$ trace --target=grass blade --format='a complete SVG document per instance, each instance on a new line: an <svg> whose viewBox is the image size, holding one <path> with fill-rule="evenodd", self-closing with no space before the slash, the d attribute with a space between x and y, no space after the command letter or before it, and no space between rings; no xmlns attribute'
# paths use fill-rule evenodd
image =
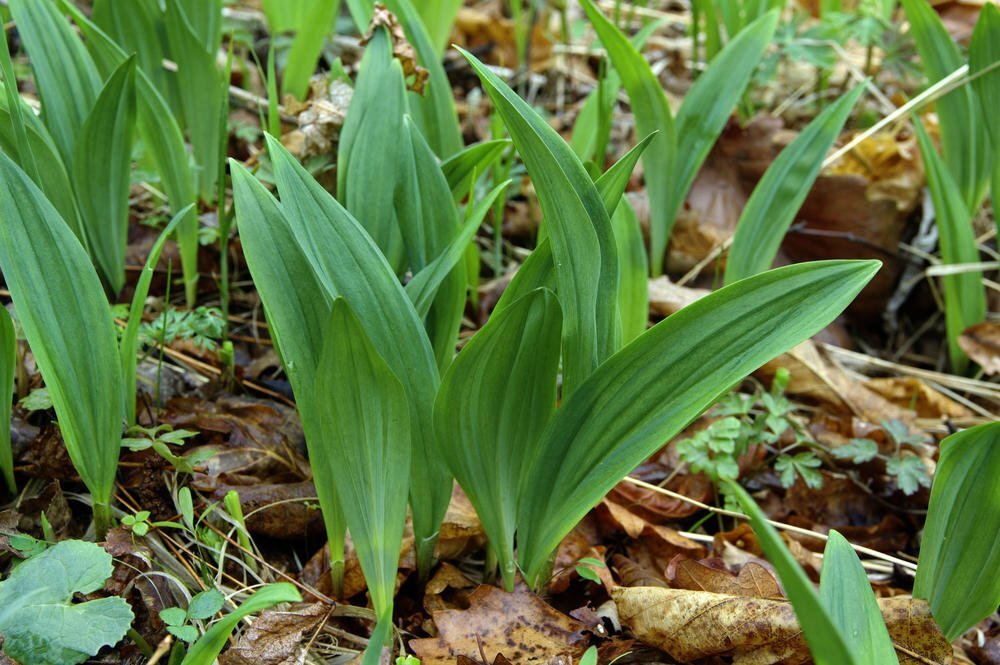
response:
<svg viewBox="0 0 1000 665"><path fill-rule="evenodd" d="M489 540L489 546L498 561L506 590L513 591L516 579L514 552L517 500L529 455L556 405L556 379L560 351L561 313L555 294L545 289L537 289L490 318L487 323L467 344L444 376L435 404L435 424L443 455L480 517Z"/></svg>
<svg viewBox="0 0 1000 665"><path fill-rule="evenodd" d="M953 641L994 611L1000 603L1000 577L994 573L1000 566L1000 510L1000 488L995 481L1000 473L1000 423L995 422L963 430L944 439L940 446L940 456L933 483L913 595L928 601L933 615L948 640Z"/></svg>
<svg viewBox="0 0 1000 665"><path fill-rule="evenodd" d="M130 56L109 77L84 124L74 147L73 174L84 231L92 258L110 292L117 295L125 281L125 253L127 241L132 148L136 115L135 76L135 58Z"/></svg>
<svg viewBox="0 0 1000 665"><path fill-rule="evenodd" d="M562 538L616 483L715 401L720 393L771 358L815 334L841 312L878 269L878 261L829 261L794 265L758 275L720 289L658 323L604 363L558 410L538 444L539 453L532 465L525 500L519 510L518 557L529 583L537 587L545 582L548 560ZM732 348L741 348L741 354L731 354Z"/></svg>
<svg viewBox="0 0 1000 665"><path fill-rule="evenodd" d="M17 341L14 326L10 314L5 307L0 307L4 311L0 312L0 422L7 423L11 421L14 382L17 351ZM7 487L11 493L16 493L17 489L13 471L13 456L10 426L0 427L0 474L3 478Z"/></svg>
<svg viewBox="0 0 1000 665"><path fill-rule="evenodd" d="M854 661L859 665L879 665L898 664L898 659L890 636L867 575L857 555L846 539L835 530L830 530L825 548L821 575L819 599L829 618L836 626L842 638L853 649ZM814 631L827 629L821 624L815 627Z"/></svg>
<svg viewBox="0 0 1000 665"><path fill-rule="evenodd" d="M664 92L646 60L632 43L605 17L591 0L581 0L581 4L606 50L628 94L635 118L636 134L647 137L656 132L643 160L646 185L650 203L651 220L650 229L650 271L655 276L661 274L664 256L677 210L670 211L671 179L676 177L677 143L673 116Z"/></svg>
<svg viewBox="0 0 1000 665"><path fill-rule="evenodd" d="M468 52L462 51L476 72L499 112L534 182L548 231L557 270L558 292L564 311L563 378L563 396L569 396L595 368L620 346L620 326L617 316L618 267L617 252L609 216L600 195L583 166L567 144L528 104L521 99L498 77Z"/></svg>
<svg viewBox="0 0 1000 665"><path fill-rule="evenodd" d="M825 109L778 155L756 186L740 215L731 248L726 259L725 282L730 283L767 270L773 261L783 238L819 174L826 154L838 136L863 90L863 86L858 86Z"/></svg>
<svg viewBox="0 0 1000 665"><path fill-rule="evenodd" d="M378 620L391 622L397 567L405 523L410 462L409 408L404 388L371 343L361 323L344 298L336 298L333 304L324 347L317 370L316 390L321 397L320 409L323 436L316 450L322 454L319 459L310 456L317 484L335 485L345 516ZM381 649L382 644L372 644L369 648Z"/></svg>
<svg viewBox="0 0 1000 665"><path fill-rule="evenodd" d="M926 172L928 185L935 210L935 220L939 235L939 245L943 263L948 264L974 263L979 261L979 253L972 227L972 215L961 198L960 189L927 135L919 119L914 118L914 123ZM975 271L943 276L946 326L951 367L957 372L964 372L968 365L968 357L958 343L958 337L967 328L984 320L986 313L986 299L981 272Z"/></svg>
<svg viewBox="0 0 1000 665"><path fill-rule="evenodd" d="M55 209L23 171L5 155L0 156L0 265L17 309L19 320L50 394L70 459L93 496L95 521L100 538L109 524L111 495L117 470L124 405L116 334L102 286L85 250Z"/></svg>
<svg viewBox="0 0 1000 665"><path fill-rule="evenodd" d="M727 490L736 496L744 511L748 516L762 548L779 575L787 597L791 602L809 647L818 665L861 665L836 624L828 613L804 571L783 543L779 534L768 522L764 513L745 490L734 481L725 481Z"/></svg>

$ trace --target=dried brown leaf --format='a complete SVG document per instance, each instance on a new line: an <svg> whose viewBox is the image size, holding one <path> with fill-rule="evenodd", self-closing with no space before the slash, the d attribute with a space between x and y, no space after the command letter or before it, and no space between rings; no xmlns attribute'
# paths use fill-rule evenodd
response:
<svg viewBox="0 0 1000 665"><path fill-rule="evenodd" d="M220 656L220 665L301 665L305 662L306 646L313 634L321 627L322 623L332 610L330 606L323 603L313 603L292 611L264 611L242 635L237 643Z"/></svg>
<svg viewBox="0 0 1000 665"><path fill-rule="evenodd" d="M986 374L993 375L1000 372L1000 324L993 322L984 322L972 326L964 331L959 338L959 344L970 357L981 366Z"/></svg>
<svg viewBox="0 0 1000 665"><path fill-rule="evenodd" d="M761 565L754 562L747 563L736 573L731 572L720 559L711 559L699 561L691 559L678 559L668 570L670 586L674 588L701 591L739 596L763 598L782 598L783 594L780 586L772 573Z"/></svg>

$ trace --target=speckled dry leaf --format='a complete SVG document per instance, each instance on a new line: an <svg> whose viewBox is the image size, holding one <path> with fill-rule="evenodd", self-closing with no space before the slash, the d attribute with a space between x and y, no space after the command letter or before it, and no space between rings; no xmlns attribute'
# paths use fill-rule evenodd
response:
<svg viewBox="0 0 1000 665"><path fill-rule="evenodd" d="M393 46L393 55L401 64L408 88L422 95L429 74L426 69L418 65L416 51L406 38L405 32L395 15L391 12L381 3L375 3L369 32L362 40L361 44L366 44L371 38L376 28L381 27L387 27Z"/></svg>
<svg viewBox="0 0 1000 665"><path fill-rule="evenodd" d="M410 646L424 665L453 665L460 654L480 661L480 645L490 663L500 652L512 662L521 665L553 665L558 662L570 665L582 655L588 641L583 632L583 624L555 610L526 588L520 587L511 594L494 587L482 585L470 597L470 607L466 610L447 610L433 613L433 619L439 632L439 637L413 640Z"/></svg>
<svg viewBox="0 0 1000 665"><path fill-rule="evenodd" d="M432 578L425 586L424 599L424 609L429 613L456 608L449 601L454 594L453 590L469 589L475 586L465 575L462 571L447 562L442 562Z"/></svg>
<svg viewBox="0 0 1000 665"><path fill-rule="evenodd" d="M985 373L992 375L1000 372L1000 324L993 322L984 322L970 327L961 334L958 341L963 350L976 362L982 367Z"/></svg>
<svg viewBox="0 0 1000 665"><path fill-rule="evenodd" d="M665 651L681 663L717 656L732 656L734 665L804 664L812 661L791 606L787 601L744 597L698 591L657 588L620 588L611 591L623 623L640 641ZM894 642L897 646L901 665L915 665L919 663L946 663L952 648L937 628L924 601L899 597L878 600Z"/></svg>
<svg viewBox="0 0 1000 665"><path fill-rule="evenodd" d="M690 559L679 559L668 570L670 584L673 588L760 598L782 598L783 594L779 584L771 572L758 563L750 562L743 566L738 573L730 572L720 560L709 560L701 561Z"/></svg>
<svg viewBox="0 0 1000 665"><path fill-rule="evenodd" d="M866 380L865 386L900 407L914 410L919 418L962 418L972 416L974 412L929 386L921 380L914 377L883 377ZM1000 355L996 355L996 360L1000 368ZM1000 345L998 345L996 353L1000 354ZM996 340L1000 344L1000 336Z"/></svg>
<svg viewBox="0 0 1000 665"><path fill-rule="evenodd" d="M331 607L323 603L314 603L292 611L283 612L275 611L264 611L243 634L236 645L228 649L219 658L221 665L301 665L305 662L306 645L325 619L330 613Z"/></svg>

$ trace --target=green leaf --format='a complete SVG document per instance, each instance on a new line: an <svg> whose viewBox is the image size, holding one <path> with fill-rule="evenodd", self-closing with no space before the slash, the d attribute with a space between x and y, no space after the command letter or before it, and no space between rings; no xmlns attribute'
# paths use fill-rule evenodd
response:
<svg viewBox="0 0 1000 665"><path fill-rule="evenodd" d="M295 32L288 54L282 79L282 91L286 94L291 94L302 100L308 91L310 78L315 70L327 36L333 31L340 6L340 0L334 0L326 2L311 2L307 0L265 0L262 4L270 25L272 35L287 31Z"/></svg>
<svg viewBox="0 0 1000 665"><path fill-rule="evenodd" d="M123 62L108 79L83 125L74 147L73 179L78 195L78 204L89 249L95 264L112 294L118 294L125 282L125 253L127 241L132 148L136 115L135 78L135 58L131 57Z"/></svg>
<svg viewBox="0 0 1000 665"><path fill-rule="evenodd" d="M779 455L774 464L774 469L779 475L780 481L783 487L790 488L795 482L796 475L802 478L807 487L811 489L819 489L823 483L822 475L815 470L821 466L821 461L812 451L806 451L791 455Z"/></svg>
<svg viewBox="0 0 1000 665"><path fill-rule="evenodd" d="M981 133L988 121L981 117L969 86L961 86L937 100L935 105L940 122L940 135L944 162L954 180L966 209L971 211L977 209L985 192L991 155L987 143ZM925 0L901 0L928 81L933 84L956 71L966 63L934 8Z"/></svg>
<svg viewBox="0 0 1000 665"><path fill-rule="evenodd" d="M136 285L129 311L129 316L119 344L119 354L123 379L123 395L125 410L125 419L128 426L134 425L136 418L136 398L138 335L146 299L148 295L155 268L167 239L187 216L193 206L193 204L176 214L163 230L150 250Z"/></svg>
<svg viewBox="0 0 1000 665"><path fill-rule="evenodd" d="M14 326L10 314L5 307L0 307L4 311L0 312L0 423L10 423L11 419L14 380L17 354L17 341ZM0 474L3 478L8 488L12 493L16 493L16 485L13 472L13 457L11 437L11 430L9 426L1 426L0 431Z"/></svg>
<svg viewBox="0 0 1000 665"><path fill-rule="evenodd" d="M987 3L982 7L970 41L969 51L970 85L979 104L980 119L989 119L1000 105L1000 67L996 66L1000 59L1000 10L996 5ZM996 151L1000 149L1000 130L994 122L984 121L982 126L992 143L994 154L993 159L997 162ZM973 128L978 131L979 127Z"/></svg>
<svg viewBox="0 0 1000 665"><path fill-rule="evenodd" d="M188 625L182 625L178 626L167 626L167 631L176 638L186 643L193 643L198 637L198 631L194 626Z"/></svg>
<svg viewBox="0 0 1000 665"><path fill-rule="evenodd" d="M595 181L595 186L600 194L606 210L609 215L613 215L614 211L618 208L635 166L646 149L656 136L648 135L622 157Z"/></svg>
<svg viewBox="0 0 1000 665"><path fill-rule="evenodd" d="M183 625L187 619L187 612L181 608L177 607L172 607L161 610L159 613L159 617L166 625L176 627Z"/></svg>
<svg viewBox="0 0 1000 665"><path fill-rule="evenodd" d="M831 449L831 453L836 457L842 459L848 459L857 464L861 464L875 458L878 454L879 449L877 443L871 439L863 438L852 438L845 444Z"/></svg>
<svg viewBox="0 0 1000 665"><path fill-rule="evenodd" d="M43 387L30 390L29 394L19 400L19 405L29 412L45 410L52 408L53 404L47 388Z"/></svg>
<svg viewBox="0 0 1000 665"><path fill-rule="evenodd" d="M461 51L476 72L502 118L534 183L550 239L556 270L558 292L564 315L563 340L563 396L569 396L592 371L620 346L620 335L617 306L618 270L617 250L609 216L598 191L580 162L566 143L528 104L521 99L498 77L467 51Z"/></svg>
<svg viewBox="0 0 1000 665"><path fill-rule="evenodd" d="M409 117L404 117L399 170L400 179L396 194L396 213L411 272L418 273L445 251L459 229L458 211L447 182L431 149ZM440 369L446 368L454 355L458 332L465 307L466 285L464 265L455 265L457 257L452 268L439 283L435 298L424 323Z"/></svg>
<svg viewBox="0 0 1000 665"><path fill-rule="evenodd" d="M337 298L333 303L329 324L325 328L326 342L319 360L315 390L321 396L319 405L322 436L317 449L322 455L310 458L317 484L330 484L336 487L377 617L391 621L397 567L405 523L410 462L410 435L409 406L404 388L372 344L361 323L345 299Z"/></svg>
<svg viewBox="0 0 1000 665"><path fill-rule="evenodd" d="M902 454L889 459L886 466L886 472L895 478L898 485L905 495L909 496L915 494L921 486L926 487L931 487L931 477L922 459L916 455L910 454Z"/></svg>
<svg viewBox="0 0 1000 665"><path fill-rule="evenodd" d="M433 45L435 53L440 57L446 48L455 17L462 4L462 0L423 0L418 6L419 12L427 31L429 40Z"/></svg>
<svg viewBox="0 0 1000 665"><path fill-rule="evenodd" d="M518 557L530 585L542 584L547 560L565 534L622 478L713 403L722 392L768 360L815 334L839 314L878 270L879 261L832 261L801 264L773 270L722 288L665 319L606 361L559 409L544 432L526 483L526 495L518 513Z"/></svg>
<svg viewBox="0 0 1000 665"><path fill-rule="evenodd" d="M606 50L627 92L635 119L636 133L641 136L653 136L652 142L643 159L643 166L650 203L650 271L655 276L662 272L663 262L676 211L671 209L671 180L676 178L677 147L674 120L666 95L646 60L632 43L605 17L591 0L581 0L581 4Z"/></svg>
<svg viewBox="0 0 1000 665"><path fill-rule="evenodd" d="M561 322L559 303L552 292L538 288L491 317L483 328L472 337L444 376L435 403L435 424L441 451L480 517L491 548L498 560L506 589L513 590L516 577L514 554L514 534L516 527L517 498L521 491L527 462L556 404L556 376L559 361Z"/></svg>
<svg viewBox="0 0 1000 665"><path fill-rule="evenodd" d="M510 283L501 296L491 316L496 315L525 295L538 288L547 288L554 291L556 282L555 269L550 240L546 237L536 247L522 265L518 269Z"/></svg>
<svg viewBox="0 0 1000 665"><path fill-rule="evenodd" d="M109 507L117 467L124 410L116 334L103 289L86 252L55 209L18 166L4 155L0 157L0 265L17 309L18 318L49 391L70 458L93 497L96 507Z"/></svg>
<svg viewBox="0 0 1000 665"><path fill-rule="evenodd" d="M213 662L225 645L232 631L244 617L284 602L301 602L301 596L295 586L289 583L281 582L266 585L253 593L237 608L227 613L193 644L182 661L182 665L203 665Z"/></svg>
<svg viewBox="0 0 1000 665"><path fill-rule="evenodd" d="M994 481L1000 473L1000 423L995 422L967 429L952 435L942 441L921 545L919 563L913 589L914 597L927 600L936 621L949 641L954 641L984 618L994 612L1000 602L1000 577L994 573L1000 566L1000 512L996 509L1000 500L1000 486Z"/></svg>
<svg viewBox="0 0 1000 665"><path fill-rule="evenodd" d="M740 216L726 262L725 282L729 283L767 270L773 261L783 238L818 176L826 154L837 137L864 89L864 85L859 85L822 111L773 161L753 191Z"/></svg>
<svg viewBox="0 0 1000 665"><path fill-rule="evenodd" d="M745 490L734 481L726 481L724 486L728 492L734 494L745 512L749 517L753 528L768 559L777 571L787 596L793 607L808 645L817 665L861 665L836 622L820 599L805 573L784 544L776 530L768 522L764 513Z"/></svg>
<svg viewBox="0 0 1000 665"><path fill-rule="evenodd" d="M824 553L820 585L820 602L846 641L853 648L856 665L884 665L899 662L895 649L866 573L857 555L846 539L835 530L830 530Z"/></svg>
<svg viewBox="0 0 1000 665"><path fill-rule="evenodd" d="M928 186L935 209L935 220L939 234L939 244L943 263L947 265L979 262L979 253L972 227L972 214L963 202L957 185L924 130L921 121L913 119L926 172ZM968 357L957 341L964 329L984 320L986 312L986 298L980 270L942 276L944 287L945 317L950 363L956 372L964 372L968 365Z"/></svg>
<svg viewBox="0 0 1000 665"><path fill-rule="evenodd" d="M440 166L454 197L459 200L468 195L470 187L470 181L474 174L484 174L512 142L505 139L483 141L469 146L445 160Z"/></svg>
<svg viewBox="0 0 1000 665"><path fill-rule="evenodd" d="M190 619L202 620L209 619L214 615L222 610L225 602L225 598L223 594L215 589L208 589L195 595L190 601L186 615Z"/></svg>
<svg viewBox="0 0 1000 665"><path fill-rule="evenodd" d="M66 165L71 166L77 137L100 91L102 82L93 61L67 21L62 17L51 0L12 0L9 5L21 39L27 49L43 109L43 118Z"/></svg>
<svg viewBox="0 0 1000 665"><path fill-rule="evenodd" d="M620 278L618 301L622 330L622 342L626 345L646 330L649 317L648 294L648 264L641 227L629 200L623 200L618 206L612 216L612 226L615 236L619 258Z"/></svg>
<svg viewBox="0 0 1000 665"><path fill-rule="evenodd" d="M27 560L13 570L8 578L0 582L0 634L4 636L3 650L11 658L34 665L65 665L79 663L96 654L103 646L115 644L123 638L133 618L132 610L123 598L115 596L79 603L72 603L74 593L86 594L102 589L106 579L112 575L112 557L96 544L80 541L63 541Z"/></svg>

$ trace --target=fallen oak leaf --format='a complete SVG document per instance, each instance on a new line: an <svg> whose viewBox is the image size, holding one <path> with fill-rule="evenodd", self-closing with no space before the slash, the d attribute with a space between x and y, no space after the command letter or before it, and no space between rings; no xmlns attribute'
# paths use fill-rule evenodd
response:
<svg viewBox="0 0 1000 665"><path fill-rule="evenodd" d="M676 660L686 662L717 656L732 656L734 665L800 664L811 662L811 656L790 603L785 600L745 597L707 592L653 587L621 587L611 592L623 625L639 640L664 651ZM948 662L952 649L932 618L926 602L906 597L880 598L878 602L902 665Z"/></svg>
<svg viewBox="0 0 1000 665"><path fill-rule="evenodd" d="M446 610L434 612L432 617L439 632L438 637L412 640L409 645L424 665L453 665L459 656L465 656L476 662L482 662L482 654L490 663L500 654L519 665L554 665L561 662L569 665L579 659L587 645L588 639L584 633L584 625L552 608L524 586L517 587L514 592L509 593L492 586L480 585L470 597L468 610Z"/></svg>

